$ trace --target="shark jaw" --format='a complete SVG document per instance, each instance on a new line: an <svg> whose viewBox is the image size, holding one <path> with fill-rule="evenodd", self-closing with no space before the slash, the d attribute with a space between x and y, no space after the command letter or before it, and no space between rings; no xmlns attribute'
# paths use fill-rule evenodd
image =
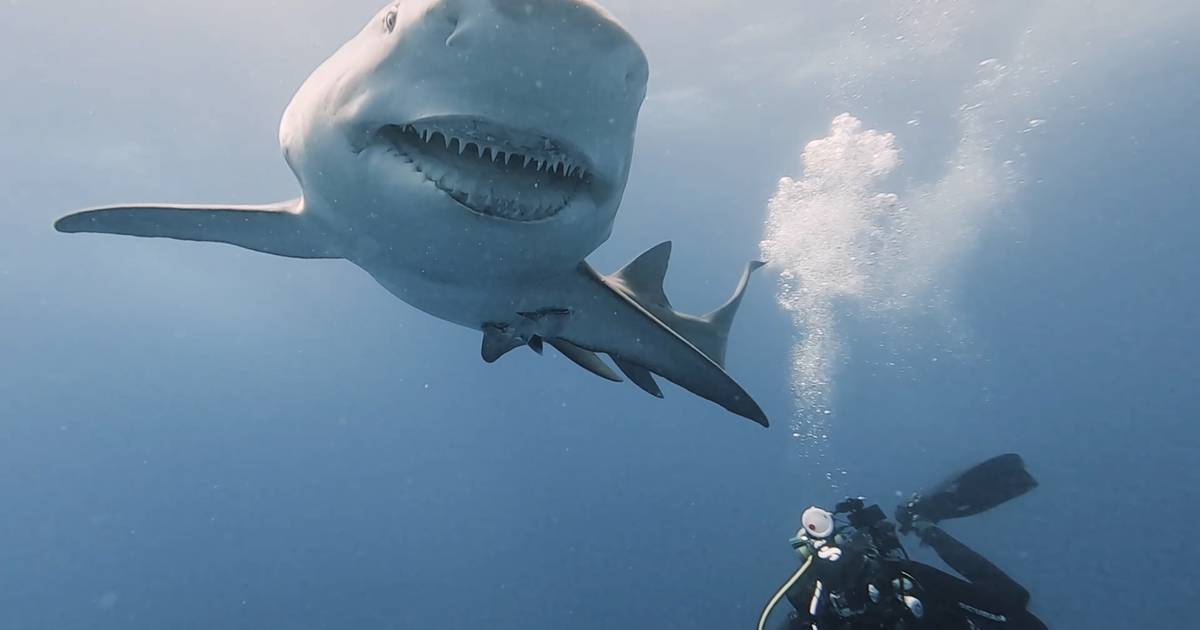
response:
<svg viewBox="0 0 1200 630"><path fill-rule="evenodd" d="M463 208L480 215L521 223L537 222L555 217L581 195L591 195L596 202L602 197L592 163L585 154L565 141L534 131L517 129L498 122L466 116L444 116L422 119L407 123L384 125L375 131L373 141L394 156L403 167L415 172Z"/></svg>

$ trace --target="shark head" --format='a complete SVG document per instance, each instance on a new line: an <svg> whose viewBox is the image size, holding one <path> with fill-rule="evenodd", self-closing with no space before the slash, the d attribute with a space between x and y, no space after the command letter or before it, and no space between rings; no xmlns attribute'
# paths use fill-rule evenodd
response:
<svg viewBox="0 0 1200 630"><path fill-rule="evenodd" d="M611 15L590 0L402 0L389 4L306 81L284 113L280 136L285 156L304 189L303 207L334 223L349 223L357 235L386 234L387 256L419 259L422 265L440 261L470 266L475 279L571 268L608 238L629 172L638 113L645 94L649 66L639 45Z"/></svg>

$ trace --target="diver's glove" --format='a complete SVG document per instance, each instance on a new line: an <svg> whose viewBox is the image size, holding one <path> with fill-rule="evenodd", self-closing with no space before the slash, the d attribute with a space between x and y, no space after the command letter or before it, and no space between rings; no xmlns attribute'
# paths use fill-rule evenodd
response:
<svg viewBox="0 0 1200 630"><path fill-rule="evenodd" d="M920 518L915 509L920 500L920 495L914 494L907 503L897 506L894 517L899 526L900 531L905 534L909 533L913 528L914 521Z"/></svg>

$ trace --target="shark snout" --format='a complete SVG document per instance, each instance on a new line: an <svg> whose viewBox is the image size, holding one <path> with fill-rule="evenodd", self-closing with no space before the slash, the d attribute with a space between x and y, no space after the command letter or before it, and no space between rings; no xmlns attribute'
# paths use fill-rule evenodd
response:
<svg viewBox="0 0 1200 630"><path fill-rule="evenodd" d="M384 41L396 40L395 48L382 68L391 76L384 83L398 87L389 94L376 89L369 133L385 125L410 126L429 121L475 119L484 127L517 130L522 137L545 137L554 146L570 146L582 161L590 163L595 188L621 189L627 172L636 120L648 81L648 61L636 40L611 14L591 0L425 0L432 3L407 30L396 28L401 37L385 36ZM499 138L490 145L512 145L518 154L539 157L517 138ZM452 140L463 135L457 127L442 137Z"/></svg>
<svg viewBox="0 0 1200 630"><path fill-rule="evenodd" d="M536 46L543 42L565 37L570 39L570 45L564 48L563 53L585 51L589 57L606 59L606 63L630 82L644 81L647 66L644 54L630 33L604 8L590 0L447 0L446 7L454 23L470 24L470 17L491 14L499 19L479 21L493 29L498 22L525 34L529 45Z"/></svg>
<svg viewBox="0 0 1200 630"><path fill-rule="evenodd" d="M609 12L591 0L457 0L467 4L473 3L490 6L498 13L513 23L551 24L568 32L577 33L587 33L597 44L610 46L615 49L633 43L631 36Z"/></svg>

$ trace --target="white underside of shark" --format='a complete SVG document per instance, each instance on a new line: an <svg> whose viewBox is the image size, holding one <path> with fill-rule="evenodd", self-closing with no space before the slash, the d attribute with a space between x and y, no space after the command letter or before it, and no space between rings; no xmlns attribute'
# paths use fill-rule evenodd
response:
<svg viewBox="0 0 1200 630"><path fill-rule="evenodd" d="M636 122L648 75L644 54L628 32L592 0L406 0L388 5L306 81L284 113L280 145L302 188L301 198L267 205L119 205L82 210L57 221L58 231L103 233L227 243L266 253L299 258L344 258L360 266L396 297L429 314L483 332L482 356L488 363L523 345L541 353L546 343L585 369L615 382L619 372L647 392L662 398L655 374L766 427L766 414L723 368L729 329L756 262L749 265L731 299L702 318L674 311L662 290L671 244L661 243L610 276L597 273L583 260L609 236L628 174ZM617 371L597 355L608 354Z"/></svg>

